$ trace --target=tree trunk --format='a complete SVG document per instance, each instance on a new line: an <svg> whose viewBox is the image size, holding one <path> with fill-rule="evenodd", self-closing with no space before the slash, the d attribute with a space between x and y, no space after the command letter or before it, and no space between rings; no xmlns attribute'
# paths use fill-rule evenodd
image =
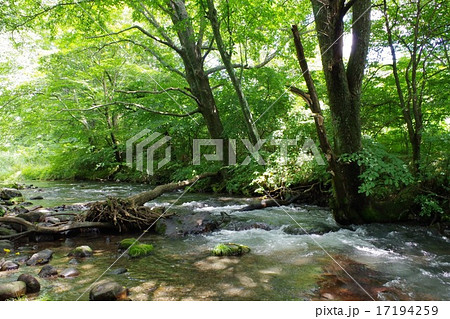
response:
<svg viewBox="0 0 450 319"><path fill-rule="evenodd" d="M248 102L244 94L240 81L237 76L231 60L231 53L228 52L223 41L220 29L220 24L217 17L217 12L214 5L214 0L207 0L208 10L207 14L211 24L218 50L234 88L242 111L249 138L253 145L257 144L260 138L255 123L254 123ZM230 52L233 50L230 47Z"/></svg>
<svg viewBox="0 0 450 319"><path fill-rule="evenodd" d="M322 58L322 64L326 82L334 134L334 148L333 152L337 158L344 154L351 154L361 150L360 102L362 79L363 79L365 62L368 50L370 31L370 0L358 0L353 3L349 2L346 6L343 0L329 0L323 1L311 0L315 17L316 27ZM337 160L333 173L333 187L334 193L332 207L335 220L342 224L363 223L367 221L364 216L369 204L368 198L359 193L361 167L355 162L347 163ZM351 6L353 11L353 24L352 29L353 41L349 61L346 69L343 59L343 32L344 24L343 19Z"/></svg>
<svg viewBox="0 0 450 319"><path fill-rule="evenodd" d="M182 49L180 54L183 60L186 73L186 80L190 86L191 92L197 99L201 113L204 118L212 139L224 138L223 126L219 116L215 101L209 81L209 79L204 70L204 63L202 55L201 43L197 43L190 17L187 12L184 0L171 0L170 5L172 12L171 18L176 27L178 36Z"/></svg>

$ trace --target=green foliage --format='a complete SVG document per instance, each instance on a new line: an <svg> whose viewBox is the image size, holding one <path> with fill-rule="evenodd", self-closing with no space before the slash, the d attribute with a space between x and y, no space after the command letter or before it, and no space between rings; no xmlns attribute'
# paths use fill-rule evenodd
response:
<svg viewBox="0 0 450 319"><path fill-rule="evenodd" d="M123 239L119 244L119 249L126 249L133 245L134 244L139 244L139 242L134 238L126 238L128 239Z"/></svg>
<svg viewBox="0 0 450 319"><path fill-rule="evenodd" d="M149 255L153 250L154 248L152 245L148 244L142 244L138 243L131 246L128 250L128 254L131 258L135 258L142 257Z"/></svg>
<svg viewBox="0 0 450 319"><path fill-rule="evenodd" d="M403 187L412 183L414 179L407 166L403 161L396 156L388 152L382 147L374 143L370 143L358 153L350 154L345 154L341 156L341 160L346 161L356 161L363 171L360 175L362 182L358 192L371 196L382 198L398 190Z"/></svg>
<svg viewBox="0 0 450 319"><path fill-rule="evenodd" d="M240 256L242 255L250 252L250 248L248 246L237 244L231 243L227 243L229 244L220 244L216 245L212 251L213 256Z"/></svg>
<svg viewBox="0 0 450 319"><path fill-rule="evenodd" d="M152 252L154 248L153 245L149 244L143 244L138 241L134 238L128 238L121 241L120 240L119 247L117 247L121 250L128 250L127 252L130 257L133 258L143 257L148 255Z"/></svg>
<svg viewBox="0 0 450 319"><path fill-rule="evenodd" d="M437 198L437 194L419 194L415 199L415 203L419 205L420 205L420 211L419 215L423 217L431 217L435 215L440 215L444 213L444 211L440 205L440 204Z"/></svg>

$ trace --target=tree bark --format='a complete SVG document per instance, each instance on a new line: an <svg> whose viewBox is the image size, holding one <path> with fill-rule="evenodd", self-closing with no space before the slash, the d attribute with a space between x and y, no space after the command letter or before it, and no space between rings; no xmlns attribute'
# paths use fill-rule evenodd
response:
<svg viewBox="0 0 450 319"><path fill-rule="evenodd" d="M190 17L187 12L184 0L172 0L169 4L171 11L171 18L177 29L178 36L182 49L180 55L184 63L186 79L190 87L191 93L197 98L200 111L204 118L211 138L216 139L222 139L225 137L223 127L215 101L210 84L209 79L204 70L204 63L202 53L201 43L197 43Z"/></svg>
<svg viewBox="0 0 450 319"><path fill-rule="evenodd" d="M242 89L241 83L236 74L231 58L231 53L229 53L223 41L220 29L220 24L217 17L217 11L214 5L214 0L207 0L208 9L207 14L210 21L217 47L229 77L235 90L243 114L248 136L253 145L256 145L260 139L258 131L254 122L248 102Z"/></svg>
<svg viewBox="0 0 450 319"><path fill-rule="evenodd" d="M364 67L368 49L370 33L370 0L358 0L345 4L343 0L311 0L322 58L322 65L326 82L334 135L334 147L333 152L337 158L332 168L334 197L331 205L335 220L341 224L358 224L366 222L364 215L369 204L368 198L358 192L361 182L359 178L361 169L356 162L346 163L338 160L341 155L358 152L361 148L360 100L362 80L364 73ZM343 41L344 17L351 7L353 11L353 24L352 28L353 42L349 61L346 69L343 58Z"/></svg>
<svg viewBox="0 0 450 319"><path fill-rule="evenodd" d="M0 239L8 239L12 238L21 237L25 235L38 234L60 234L67 231L75 230L92 228L109 229L113 229L113 225L111 223L97 222L76 222L55 227L50 227L40 226L29 222L21 218L17 217L12 217L9 216L5 217L0 217L0 223L11 224L17 224L23 226L26 230L23 232L17 234L6 236L1 236Z"/></svg>
<svg viewBox="0 0 450 319"><path fill-rule="evenodd" d="M167 192L170 192L190 185L196 182L201 179L216 176L220 173L216 172L208 172L203 174L198 175L190 179L178 182L171 183L157 186L151 191L145 192L129 197L128 196L128 200L136 206L141 206L150 201L158 197Z"/></svg>

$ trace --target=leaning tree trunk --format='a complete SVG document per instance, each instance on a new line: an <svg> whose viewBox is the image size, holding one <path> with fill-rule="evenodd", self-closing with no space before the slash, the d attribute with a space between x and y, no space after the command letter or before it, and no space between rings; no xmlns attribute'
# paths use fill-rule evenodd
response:
<svg viewBox="0 0 450 319"><path fill-rule="evenodd" d="M218 50L234 88L242 111L249 138L253 145L256 145L260 139L258 131L252 117L252 114L247 100L242 89L241 83L237 76L234 68L232 64L231 55L227 50L223 41L220 29L220 24L217 16L217 12L214 5L214 0L207 0L208 10L207 14L211 24Z"/></svg>
<svg viewBox="0 0 450 319"><path fill-rule="evenodd" d="M322 64L326 82L334 135L334 153L338 159L342 154L351 154L361 150L360 104L361 88L369 42L370 30L370 0L358 0L344 4L344 0L311 0L315 17L316 28L322 57ZM359 177L361 169L356 162L346 163L338 160L332 172L334 193L332 207L333 213L336 221L342 224L361 223L368 221L365 216L370 201L363 195L359 193L359 187L361 183ZM353 24L352 28L353 40L351 52L348 64L346 69L343 59L343 35L344 23L343 18L351 7L353 11Z"/></svg>
<svg viewBox="0 0 450 319"><path fill-rule="evenodd" d="M224 129L218 111L208 76L205 72L204 67L204 60L202 54L202 43L197 43L190 16L188 15L185 4L183 0L174 0L170 2L170 8L172 12L171 18L177 30L179 40L183 50L179 53L183 61L186 73L186 79L190 87L191 93L195 97L201 113L205 121L210 135L212 139L221 139L223 142L224 158L226 163L228 158L228 143L225 139Z"/></svg>

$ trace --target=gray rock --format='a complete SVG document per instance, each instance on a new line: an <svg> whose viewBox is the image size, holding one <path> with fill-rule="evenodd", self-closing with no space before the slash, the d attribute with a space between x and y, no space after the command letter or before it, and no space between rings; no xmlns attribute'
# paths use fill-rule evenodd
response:
<svg viewBox="0 0 450 319"><path fill-rule="evenodd" d="M72 265L78 265L79 263L77 259L75 258L71 258L73 259L70 259L68 263Z"/></svg>
<svg viewBox="0 0 450 319"><path fill-rule="evenodd" d="M44 278L52 277L58 275L58 272L56 268L50 265L45 265L40 271L38 275L39 277Z"/></svg>
<svg viewBox="0 0 450 319"><path fill-rule="evenodd" d="M266 230L268 231L273 229L274 228L270 225L265 223L259 222L243 222L239 221L237 222L233 222L228 224L224 229L236 231L240 231L254 229L259 229Z"/></svg>
<svg viewBox="0 0 450 319"><path fill-rule="evenodd" d="M129 271L128 270L127 268L116 268L118 269L114 269L110 271L110 274L116 275L123 274Z"/></svg>
<svg viewBox="0 0 450 319"><path fill-rule="evenodd" d="M92 249L88 246L80 246L78 247L77 247L69 253L68 257L75 257L79 258L90 257L94 254L93 253Z"/></svg>
<svg viewBox="0 0 450 319"><path fill-rule="evenodd" d="M19 191L15 189L9 188L2 188L4 189L0 189L0 198L4 200L9 200L18 197L22 197L22 193Z"/></svg>
<svg viewBox="0 0 450 319"><path fill-rule="evenodd" d="M37 242L50 242L55 241L55 236L54 236L50 234L39 234L34 236L34 240ZM52 225L51 223L50 225Z"/></svg>
<svg viewBox="0 0 450 319"><path fill-rule="evenodd" d="M25 282L19 281L14 281L16 282L5 283L1 283L0 286L0 301L17 298L26 294L26 286Z"/></svg>
<svg viewBox="0 0 450 319"><path fill-rule="evenodd" d="M40 291L41 287L41 286L38 280L33 276L29 274L21 274L18 279L18 281L21 281L25 283L26 285L26 292L29 293L36 293Z"/></svg>
<svg viewBox="0 0 450 319"><path fill-rule="evenodd" d="M0 271L10 271L15 270L19 268L19 265L17 263L10 261L5 261L1 266Z"/></svg>
<svg viewBox="0 0 450 319"><path fill-rule="evenodd" d="M21 256L14 258L12 261L19 264L20 265L25 264L26 262L29 258L29 256Z"/></svg>
<svg viewBox="0 0 450 319"><path fill-rule="evenodd" d="M47 263L51 260L53 253L53 251L48 249L46 249L34 254L33 254L29 260L25 263L29 266L42 265Z"/></svg>
<svg viewBox="0 0 450 319"><path fill-rule="evenodd" d="M90 292L89 300L94 301L108 301L127 300L128 294L128 289L113 281L103 280L94 285Z"/></svg>
<svg viewBox="0 0 450 319"><path fill-rule="evenodd" d="M30 202L26 201L28 202L23 202L22 205L28 207L32 206L33 204L34 203Z"/></svg>
<svg viewBox="0 0 450 319"><path fill-rule="evenodd" d="M216 217L207 212L202 212L186 215L174 215L163 219L159 219L156 225L155 229L158 234L165 235L171 237L176 237L185 236L191 234L198 234L205 233L213 231L217 229L220 223Z"/></svg>
<svg viewBox="0 0 450 319"><path fill-rule="evenodd" d="M313 228L308 228L306 227L302 229L296 225L289 225L282 228L282 231L290 235L307 235L305 234L314 235L321 235L338 230L338 228L329 227L324 225L323 227L317 226L319 227Z"/></svg>
<svg viewBox="0 0 450 319"><path fill-rule="evenodd" d="M73 268L68 268L60 272L59 277L65 278L69 278L78 276L80 273L77 269Z"/></svg>
<svg viewBox="0 0 450 319"><path fill-rule="evenodd" d="M20 206L16 206L14 207L10 210L11 212L12 213L16 215L26 214L29 213L29 210L21 205Z"/></svg>

